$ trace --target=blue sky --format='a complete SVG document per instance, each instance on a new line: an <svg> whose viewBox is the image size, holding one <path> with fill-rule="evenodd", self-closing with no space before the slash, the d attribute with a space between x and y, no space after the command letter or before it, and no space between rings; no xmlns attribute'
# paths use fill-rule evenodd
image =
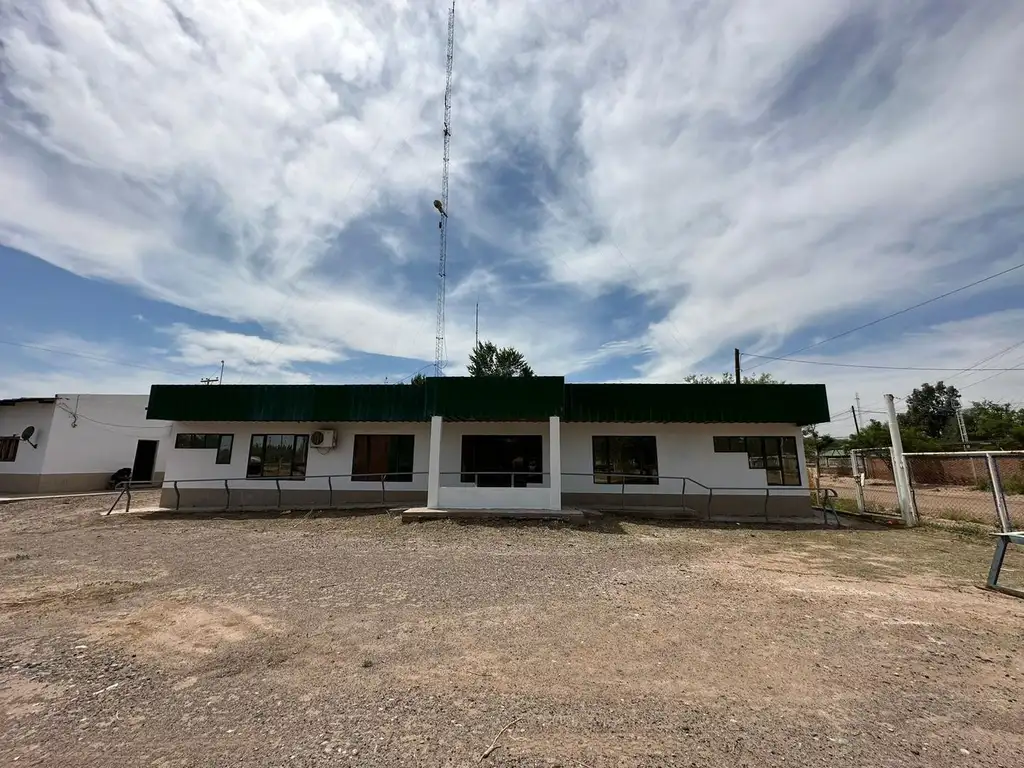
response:
<svg viewBox="0 0 1024 768"><path fill-rule="evenodd" d="M667 381L730 369L733 349L776 356L1024 261L1024 107L1018 77L1024 69L1024 7L1005 2L646 2L586 4L463 0L458 6L453 123L447 335L450 374L462 373L473 338L474 305L480 301L482 337L521 348L537 370L583 381ZM433 3L211 3L194 0L28 0L0 6L0 302L0 396L45 395L60 391L144 391L152 381L196 381L226 365L226 382L393 381L429 367L433 354L438 229L431 201L439 195L445 8ZM797 356L814 361L965 369L1024 339L1020 271ZM905 393L924 380L951 379L969 399L1024 401L1024 373L878 371L750 359L743 364L791 381L824 381L835 412L849 405L858 391L867 410L880 409L882 392ZM1023 346L988 361L985 366L1024 366Z"/></svg>

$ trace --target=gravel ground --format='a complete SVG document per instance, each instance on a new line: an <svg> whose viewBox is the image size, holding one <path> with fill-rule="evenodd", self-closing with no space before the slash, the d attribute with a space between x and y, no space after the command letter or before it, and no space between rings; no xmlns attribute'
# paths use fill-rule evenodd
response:
<svg viewBox="0 0 1024 768"><path fill-rule="evenodd" d="M939 529L789 531L647 525L608 518L583 529L555 525L402 524L384 513L359 517L252 516L231 518L96 514L104 500L0 504L0 765L92 766L588 766L1019 766L1024 752L1024 601L976 589L991 557L991 541ZM1007 578L1024 580L1024 556L1015 552Z"/></svg>

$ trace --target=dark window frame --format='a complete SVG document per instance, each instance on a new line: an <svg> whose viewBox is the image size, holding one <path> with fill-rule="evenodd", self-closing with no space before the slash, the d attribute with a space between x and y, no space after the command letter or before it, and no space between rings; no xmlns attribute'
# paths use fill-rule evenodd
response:
<svg viewBox="0 0 1024 768"><path fill-rule="evenodd" d="M802 477L799 456L795 437L789 436L768 435L747 437L717 436L713 437L715 453L739 453L737 441L742 441L743 452L747 454L749 469L765 470L766 485L772 487L802 487Z"/></svg>
<svg viewBox="0 0 1024 768"><path fill-rule="evenodd" d="M461 483L475 485L479 487L524 487L544 484L544 440L541 434L463 434L460 447ZM518 451L508 448L512 443L518 443L518 449L524 462L536 461L535 468L518 469L512 468L485 469L488 458L495 459L501 454L503 459ZM494 441L489 447L487 441Z"/></svg>
<svg viewBox="0 0 1024 768"><path fill-rule="evenodd" d="M233 451L233 434L223 433L198 433L182 432L175 436L174 450L216 450L215 464L224 465L230 465Z"/></svg>
<svg viewBox="0 0 1024 768"><path fill-rule="evenodd" d="M16 461L19 446L21 442L21 437L16 436L10 436L0 437L0 462L8 463Z"/></svg>
<svg viewBox="0 0 1024 768"><path fill-rule="evenodd" d="M246 479L274 479L305 480L309 448L309 434L273 433L260 433L250 435L250 446L246 469ZM278 448L283 449L287 447L287 439L291 440L288 474L280 473L267 474L267 454L268 448ZM258 458L259 462L259 472L253 472L256 442L259 442ZM280 439L280 445L271 446L271 439ZM299 451L299 444L302 446L300 459L297 463L295 459Z"/></svg>
<svg viewBox="0 0 1024 768"><path fill-rule="evenodd" d="M592 435L592 458L593 480L594 484L629 485L660 485L660 475L657 442L657 435ZM642 445L649 441L649 456L639 456L641 467L639 472L623 472L621 464L623 448L627 445ZM620 461L620 466L616 469L614 459L616 453ZM643 470L646 466L648 470L652 467L651 457L653 457L653 474ZM599 464L599 455L604 457L604 461Z"/></svg>
<svg viewBox="0 0 1024 768"><path fill-rule="evenodd" d="M354 434L352 457L351 482L373 482L412 483L415 451L415 434L377 434ZM369 471L368 465L361 468L356 465L361 459L368 462L373 455L382 449L378 447L375 452L372 443L386 441L383 450L388 460L388 469L382 473Z"/></svg>

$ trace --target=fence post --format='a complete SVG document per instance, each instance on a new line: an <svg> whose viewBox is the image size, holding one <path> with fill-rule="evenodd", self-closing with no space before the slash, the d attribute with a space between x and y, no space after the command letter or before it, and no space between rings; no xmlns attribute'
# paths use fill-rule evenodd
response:
<svg viewBox="0 0 1024 768"><path fill-rule="evenodd" d="M892 394L884 395L888 413L890 434L892 446L890 450L892 458L893 472L904 525L911 527L917 525L917 517L910 486L909 476L903 450L901 435Z"/></svg>
<svg viewBox="0 0 1024 768"><path fill-rule="evenodd" d="M1002 533L1010 532L1012 528L997 463L994 456L990 453L985 453L992 489L993 497Z"/></svg>

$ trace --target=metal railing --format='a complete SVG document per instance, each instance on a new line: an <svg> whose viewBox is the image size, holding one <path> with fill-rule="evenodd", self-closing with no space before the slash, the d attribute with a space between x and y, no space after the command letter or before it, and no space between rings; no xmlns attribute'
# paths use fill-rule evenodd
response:
<svg viewBox="0 0 1024 768"><path fill-rule="evenodd" d="M201 483L207 484L211 483L222 484L225 492L225 507L230 507L232 490L239 493L260 489L249 487L239 487L231 488L230 482L240 482L272 485L277 494L276 508L282 507L282 481L288 483L301 483L311 480L327 480L328 507L334 507L334 493L343 489L335 488L334 481L347 479L355 483L380 484L380 502L385 503L388 483L400 483L405 486L412 482L412 477L428 475L427 471L404 471L389 473L334 473L330 474L275 477L196 478L182 480L164 481L165 486L170 483L175 493L175 511L180 510L182 486ZM365 490L361 488L345 488L344 491ZM388 479L397 477L409 477L409 480ZM317 491L324 489L307 489Z"/></svg>
<svg viewBox="0 0 1024 768"><path fill-rule="evenodd" d="M679 483L679 494L657 492L666 502L655 506L672 507L671 499L678 499L679 508L690 509L686 502L687 495L705 497L703 520L713 521L715 499L733 492L743 495L762 498L762 517L767 524L779 518L771 514L771 497L791 497L802 491L810 492L806 486L712 486L687 476L651 475L594 471L588 472L561 472L560 478L589 478L595 486L618 486L619 508L623 512L630 507L628 500L633 493L627 492L627 487L640 491L647 486L665 487L665 483ZM233 496L262 488L252 488L252 484L265 484L276 492L276 508L282 508L285 490L298 490L294 485L313 480L327 480L327 488L306 488L313 492L327 490L327 508L335 508L335 493L365 490L350 486L339 488L335 481L347 480L351 483L380 484L379 504L388 503L388 491L410 491L409 485L415 478L431 474L423 470L386 473L337 473L291 477L190 478L186 480L164 480L164 487L170 486L175 494L174 510L181 510L181 494L189 485L204 484L204 490L211 490L213 484L224 489L225 507L230 508ZM441 487L525 488L531 487L536 489L550 487L551 472L523 470L495 471L467 471L459 469L439 472L440 477L508 477L510 485L480 485L475 481L453 486L442 483ZM601 493L592 487L582 490L566 490L563 483L562 493ZM518 476L529 478L542 477L541 483L524 480L522 485L515 485ZM830 489L823 489L827 498L834 499L837 493ZM622 482L598 482L595 478L616 478ZM823 521L827 522L827 509L835 513L835 506L823 509ZM232 483L246 483L245 487L232 487ZM282 489L282 482L293 485ZM263 509L267 504L257 504ZM402 488L393 487L397 482ZM426 493L425 488L416 491ZM244 502L238 506L245 508Z"/></svg>

